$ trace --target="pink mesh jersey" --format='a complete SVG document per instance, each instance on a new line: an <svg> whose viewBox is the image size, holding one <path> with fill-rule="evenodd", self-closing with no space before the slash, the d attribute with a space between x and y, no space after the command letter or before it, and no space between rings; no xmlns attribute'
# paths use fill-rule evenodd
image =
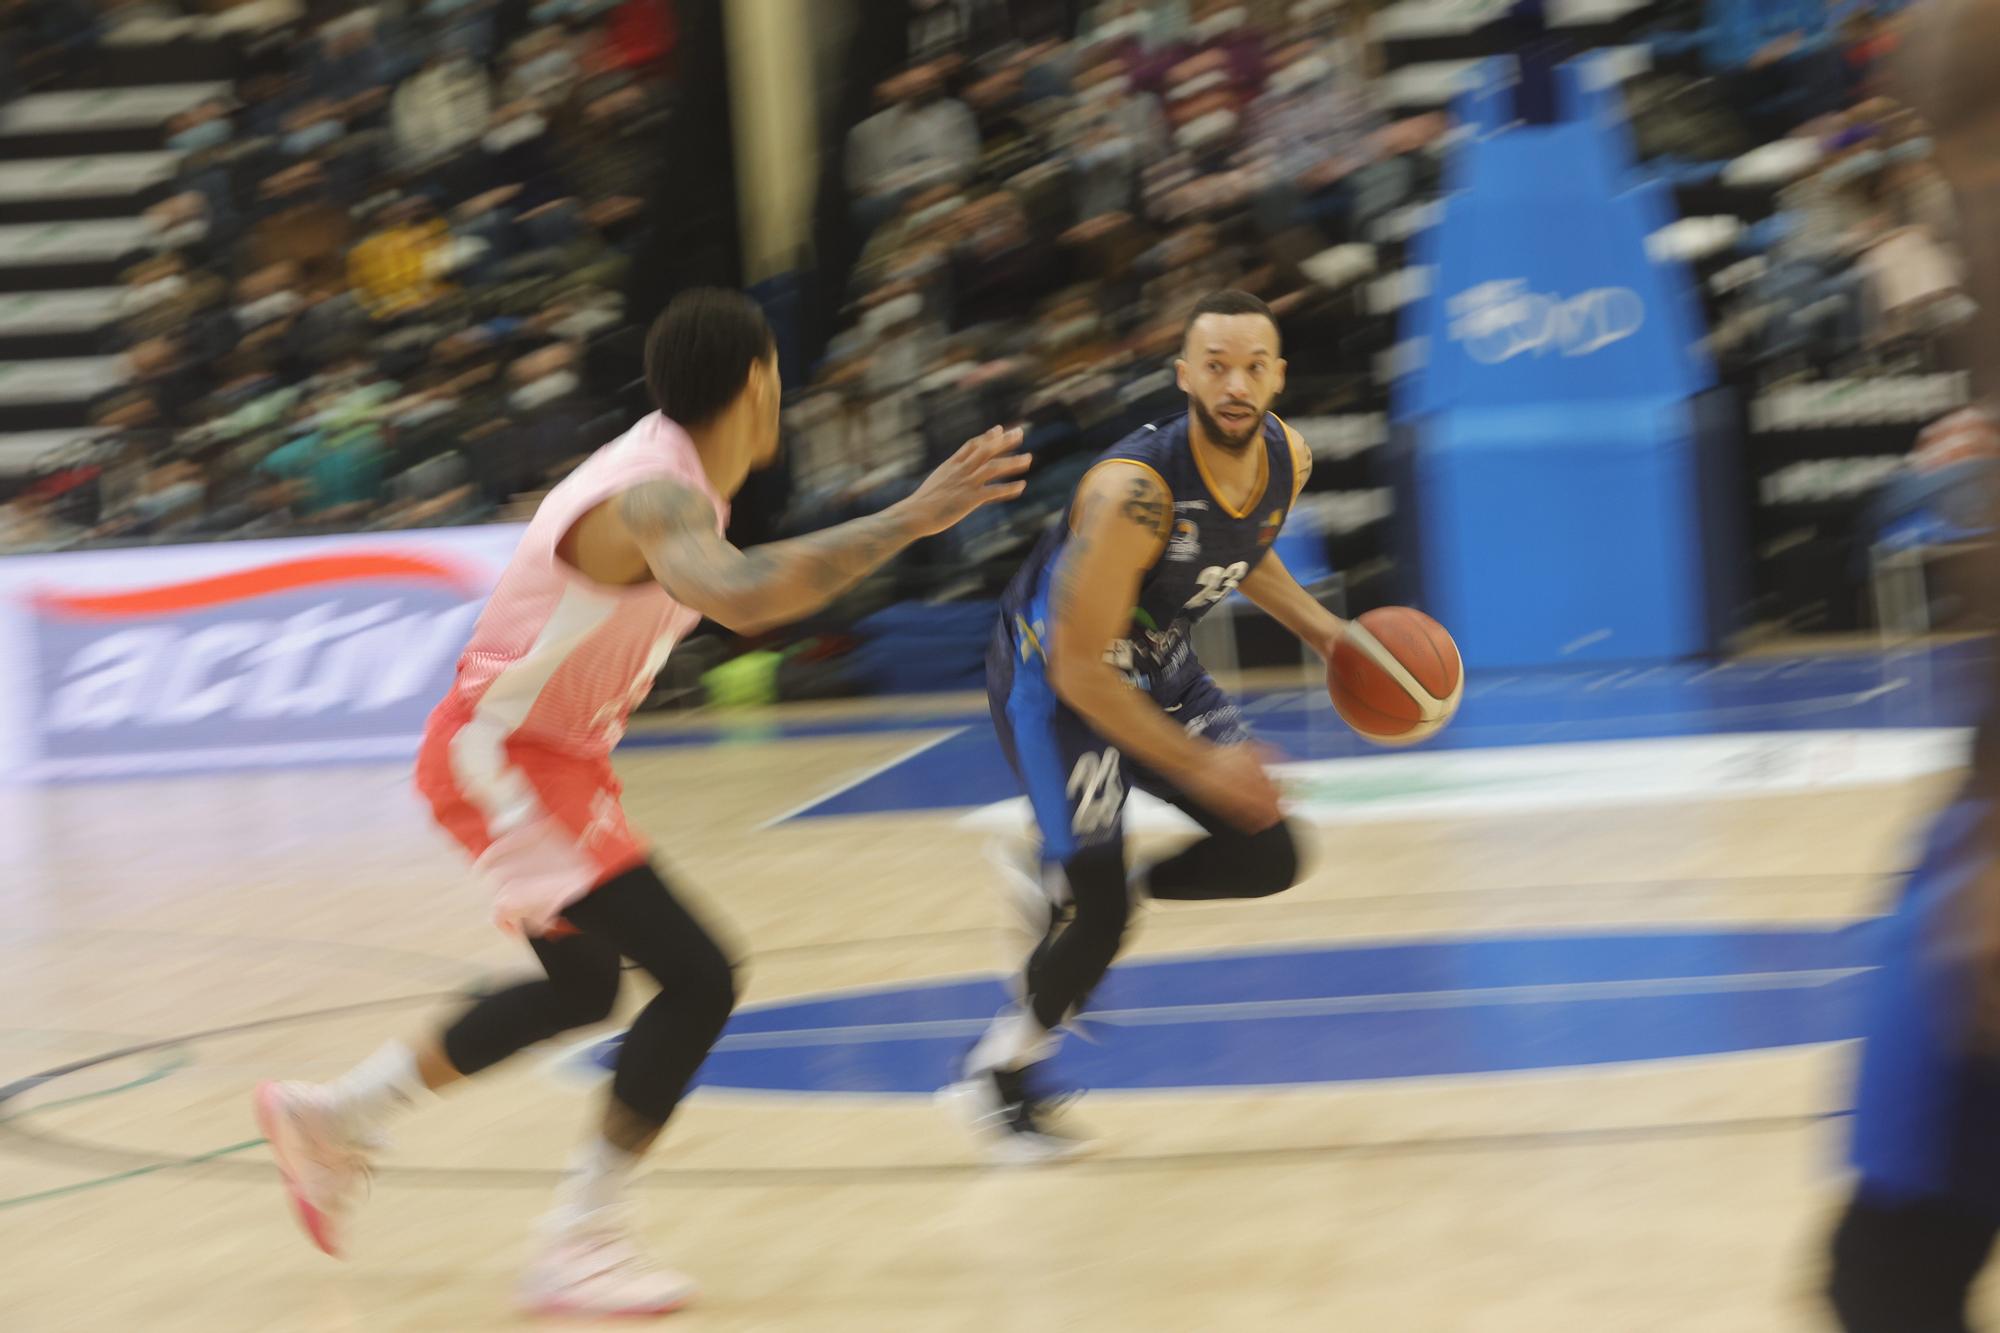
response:
<svg viewBox="0 0 2000 1333"><path fill-rule="evenodd" d="M687 434L656 412L590 457L543 500L475 626L445 706L463 709L502 736L575 754L606 754L618 743L631 710L642 701L672 648L701 618L652 582L617 589L588 580L558 556L557 546L579 518L601 502L639 483L664 478L695 487L716 505L718 535L726 524L728 505L715 493Z"/></svg>
<svg viewBox="0 0 2000 1333"><path fill-rule="evenodd" d="M686 432L656 413L589 458L542 502L474 628L452 688L430 719L417 761L416 782L440 825L463 846L496 890L495 919L505 928L539 935L562 930L561 910L644 857L644 846L625 821L609 755L671 649L701 618L653 583L613 588L589 581L558 556L557 547L576 521L594 506L639 483L665 479L692 486L715 502L719 534L726 523L727 504L715 493Z"/></svg>

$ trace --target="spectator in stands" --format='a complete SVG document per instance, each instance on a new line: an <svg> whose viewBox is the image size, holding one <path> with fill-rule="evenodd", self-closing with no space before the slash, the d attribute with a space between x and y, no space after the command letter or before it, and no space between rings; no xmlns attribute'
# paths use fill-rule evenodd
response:
<svg viewBox="0 0 2000 1333"><path fill-rule="evenodd" d="M1189 25L1187 0L1094 0L1087 5L1078 27L1079 40L1098 49L1112 48L1138 59L1182 42Z"/></svg>
<svg viewBox="0 0 2000 1333"><path fill-rule="evenodd" d="M126 286L119 303L118 318L129 328L155 310L184 295L188 286L185 263L178 254L167 253L143 261L127 270L123 275Z"/></svg>
<svg viewBox="0 0 2000 1333"><path fill-rule="evenodd" d="M477 142L489 124L492 102L490 83L484 71L463 51L447 49L433 52L420 71L400 86L392 98L391 120L398 164L404 172L419 173L436 166Z"/></svg>
<svg viewBox="0 0 2000 1333"><path fill-rule="evenodd" d="M306 85L309 95L327 103L336 117L348 123L360 122L379 111L387 101L387 90L397 74L408 70L392 68L392 61L378 43L373 9L360 9L322 27L314 40L306 69Z"/></svg>
<svg viewBox="0 0 2000 1333"><path fill-rule="evenodd" d="M292 340L295 324L306 303L300 287L300 271L296 265L281 261L251 272L237 283L233 320L237 350L264 357L267 361L292 368L290 352L296 345Z"/></svg>
<svg viewBox="0 0 2000 1333"><path fill-rule="evenodd" d="M1843 99L1852 102L1873 96L1882 91L1877 85L1879 72L1898 45L1897 31L1890 14L1870 4L1862 4L1851 8L1839 25L1838 35L1843 72Z"/></svg>
<svg viewBox="0 0 2000 1333"><path fill-rule="evenodd" d="M431 50L448 58L459 57L482 68L488 65L497 47L496 5L490 0L424 0L421 10L432 26Z"/></svg>
<svg viewBox="0 0 2000 1333"><path fill-rule="evenodd" d="M1349 178L1377 159L1369 138L1378 122L1368 90L1347 85L1339 74L1337 60L1317 43L1299 43L1278 53L1266 90L1251 106L1250 152L1254 172L1259 178L1259 220L1268 235L1296 226L1308 226L1325 242L1347 239L1354 200Z"/></svg>
<svg viewBox="0 0 2000 1333"><path fill-rule="evenodd" d="M671 73L679 36L674 10L668 0L620 0L612 5L598 31L601 35L589 62L592 72L623 72L650 77Z"/></svg>
<svg viewBox="0 0 2000 1333"><path fill-rule="evenodd" d="M1014 29L1006 0L909 0L908 48L911 61L972 61L1012 39Z"/></svg>
<svg viewBox="0 0 2000 1333"><path fill-rule="evenodd" d="M1062 256L1052 248L1035 244L1019 202L1010 193L994 192L967 206L963 231L954 244L951 262L951 325L956 331L983 325L1006 325L1025 319L1062 280Z"/></svg>
<svg viewBox="0 0 2000 1333"><path fill-rule="evenodd" d="M584 219L616 240L627 236L637 220L659 164L668 115L657 99L630 76L614 75L591 80L584 89L579 111L569 117L568 128L558 130L561 157L570 185L585 203Z"/></svg>
<svg viewBox="0 0 2000 1333"><path fill-rule="evenodd" d="M1109 62L1079 73L1075 81L1077 108L1058 122L1054 137L1056 145L1065 152L1071 167L1075 219L1081 224L1111 213L1128 217L1138 210L1141 171L1163 158L1168 148L1167 126L1156 101L1148 94L1133 91L1121 67Z"/></svg>
<svg viewBox="0 0 2000 1333"><path fill-rule="evenodd" d="M236 244L242 226L236 210L237 189L235 172L245 155L244 149L233 141L234 133L226 105L216 99L195 106L168 121L168 147L182 154L176 177L176 193L194 192L203 198L202 215L206 222L205 241L219 253Z"/></svg>
<svg viewBox="0 0 2000 1333"><path fill-rule="evenodd" d="M451 263L451 233L428 198L415 196L384 206L377 226L348 255L348 275L359 302L378 321L390 321L431 310L450 290L445 278Z"/></svg>
<svg viewBox="0 0 2000 1333"><path fill-rule="evenodd" d="M847 147L847 174L856 228L865 236L888 218L913 193L942 184L960 184L971 176L979 160L978 123L964 103L943 94L942 75L934 65L916 65L877 88L884 109L850 130Z"/></svg>
<svg viewBox="0 0 2000 1333"><path fill-rule="evenodd" d="M278 142L281 158L289 164L309 160L340 143L347 133L347 126L335 104L322 98L310 98L292 109L281 121L282 134Z"/></svg>
<svg viewBox="0 0 2000 1333"><path fill-rule="evenodd" d="M466 177L471 189L489 190L513 186L512 207L524 211L537 210L563 197L552 156L548 122L539 103L526 99L503 105L496 110Z"/></svg>
<svg viewBox="0 0 2000 1333"><path fill-rule="evenodd" d="M195 422L194 408L208 390L209 368L191 361L181 342L171 333L139 341L125 355L128 383L148 391L166 427L177 429Z"/></svg>
<svg viewBox="0 0 2000 1333"><path fill-rule="evenodd" d="M161 460L147 472L139 490L129 501L130 514L145 535L156 538L187 534L193 531L203 517L207 489L201 469L190 459Z"/></svg>
<svg viewBox="0 0 2000 1333"><path fill-rule="evenodd" d="M533 30L518 40L509 51L508 70L503 85L503 95L510 100L534 99L538 101L553 101L572 88L579 73L579 63L572 43L562 27L552 26Z"/></svg>
<svg viewBox="0 0 2000 1333"><path fill-rule="evenodd" d="M370 424L311 426L263 459L258 469L270 479L298 483L291 505L301 517L324 522L356 521L383 498L386 454L380 432Z"/></svg>
<svg viewBox="0 0 2000 1333"><path fill-rule="evenodd" d="M1842 79L1841 60L1828 32L1828 7L1820 0L1704 0L1705 54L1710 71L1719 77L1732 105L1763 137L1774 138L1838 106Z"/></svg>
<svg viewBox="0 0 2000 1333"><path fill-rule="evenodd" d="M0 507L0 552L21 552L53 550L72 545L84 536L84 529L59 517L50 495L39 489L30 488Z"/></svg>
<svg viewBox="0 0 2000 1333"><path fill-rule="evenodd" d="M250 263L260 266L286 262L296 265L306 283L321 284L340 276L345 270L346 254L353 235L349 210L332 189L325 167L317 159L290 164L258 183L258 219L252 227L246 252Z"/></svg>

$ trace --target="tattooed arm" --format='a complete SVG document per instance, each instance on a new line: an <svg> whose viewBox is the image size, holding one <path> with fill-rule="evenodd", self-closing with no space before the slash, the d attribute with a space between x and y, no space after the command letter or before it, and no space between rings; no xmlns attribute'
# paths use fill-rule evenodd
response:
<svg viewBox="0 0 2000 1333"><path fill-rule="evenodd" d="M1191 736L1148 695L1133 688L1105 658L1113 643L1128 636L1144 573L1163 551L1172 523L1171 497L1150 469L1113 461L1096 467L1084 478L1071 514L1072 533L1054 573L1048 643L1050 687L1106 740L1241 827L1254 832L1278 819L1276 790L1248 746L1220 746Z"/></svg>
<svg viewBox="0 0 2000 1333"><path fill-rule="evenodd" d="M1029 459L1015 452L1021 432L995 429L967 443L911 496L874 515L794 539L740 550L716 535L716 513L710 502L693 488L669 481L648 482L623 493L616 505L616 516L661 585L678 601L735 630L752 634L802 618L839 597L913 541L945 530L985 504L1018 496Z"/></svg>

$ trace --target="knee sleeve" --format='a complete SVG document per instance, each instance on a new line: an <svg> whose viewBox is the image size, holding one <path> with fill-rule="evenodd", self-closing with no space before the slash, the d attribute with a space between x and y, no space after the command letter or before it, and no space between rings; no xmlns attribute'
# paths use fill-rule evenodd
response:
<svg viewBox="0 0 2000 1333"><path fill-rule="evenodd" d="M1243 897L1269 896L1284 891L1299 881L1302 865L1298 837L1290 820L1282 820L1275 825L1248 837L1242 851Z"/></svg>
<svg viewBox="0 0 2000 1333"><path fill-rule="evenodd" d="M1145 887L1155 899L1175 901L1198 901L1266 897L1283 891L1298 882L1302 867L1298 832L1290 821L1282 821L1253 835L1225 829L1199 840L1151 869Z"/></svg>

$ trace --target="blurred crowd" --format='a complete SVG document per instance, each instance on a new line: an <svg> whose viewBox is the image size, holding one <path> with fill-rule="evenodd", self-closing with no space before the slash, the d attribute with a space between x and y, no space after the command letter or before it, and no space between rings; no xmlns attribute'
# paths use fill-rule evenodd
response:
<svg viewBox="0 0 2000 1333"><path fill-rule="evenodd" d="M587 367L589 348L634 324L622 307L626 275L667 130L675 29L669 0L427 0L415 7L299 8L264 25L232 92L191 108L169 123L167 146L182 156L170 194L147 212L149 250L126 270L118 342L129 384L92 408L113 446L78 485L70 474L17 499L0 518L0 541L16 547L126 538L169 539L478 521L532 498L594 444L609 407ZM97 13L87 0L30 0L39 11L97 17L86 38L103 42L146 1Z"/></svg>
<svg viewBox="0 0 2000 1333"><path fill-rule="evenodd" d="M1699 220L1681 233L1710 238L1697 254L1717 256L1727 268L1712 312L1718 357L1757 382L1937 368L1935 341L1966 315L1951 195L1933 161L1926 129L1892 95L1885 64L1898 44L1905 7L1896 0L1832 4L1809 0L1707 0L1651 39L1655 69L1626 89L1639 148L1677 182L1720 187L1741 216Z"/></svg>
<svg viewBox="0 0 2000 1333"><path fill-rule="evenodd" d="M1315 0L1279 5L1109 3L1085 6L1073 39L1006 40L1001 23L937 22L919 5L910 41L915 60L875 88L876 110L846 131L844 167L852 227L862 246L846 287L847 322L793 408L793 526L807 529L892 498L982 423L1025 416L1037 464L1029 500L961 532L952 577L970 587L998 576L987 557L1020 544L1097 450L1181 402L1169 368L1187 310L1206 291L1235 284L1263 294L1283 321L1294 373L1286 410L1368 409L1381 394L1372 362L1391 334L1356 317L1354 282L1374 266L1362 241L1383 217L1435 188L1442 115L1395 120L1378 101L1356 7Z"/></svg>
<svg viewBox="0 0 2000 1333"><path fill-rule="evenodd" d="M338 12L256 0L261 53L232 96L187 112L170 129L183 158L175 192L150 213L156 252L128 273L126 351L133 383L96 414L122 444L85 505L30 492L0 515L0 544L247 534L464 521L517 513L572 462L625 424L585 354L651 312L623 310L620 296L665 133L675 34L670 0L435 0ZM759 497L778 531L810 530L893 499L964 438L992 421L1025 419L1037 465L1028 502L981 517L925 558L928 594L990 587L1098 449L1179 405L1169 362L1186 310L1202 292L1230 284L1260 292L1279 314L1291 363L1287 416L1381 413L1397 304L1378 289L1401 266L1400 243L1438 188L1448 119L1391 106L1364 0L904 0L906 60L873 88L872 106L834 130L846 246L829 342L794 379L785 476ZM1701 261L1717 359L1751 385L1936 362L1935 340L1964 314L1949 205L1921 127L1882 93L1880 66L1897 41L1895 6L1792 0L1677 0L1647 8L1653 69L1626 86L1641 156L1679 182L1765 200L1740 218L1692 218L1678 231ZM157 0L97 11L88 0L15 0L16 23L79 41L130 9L155 22Z"/></svg>

